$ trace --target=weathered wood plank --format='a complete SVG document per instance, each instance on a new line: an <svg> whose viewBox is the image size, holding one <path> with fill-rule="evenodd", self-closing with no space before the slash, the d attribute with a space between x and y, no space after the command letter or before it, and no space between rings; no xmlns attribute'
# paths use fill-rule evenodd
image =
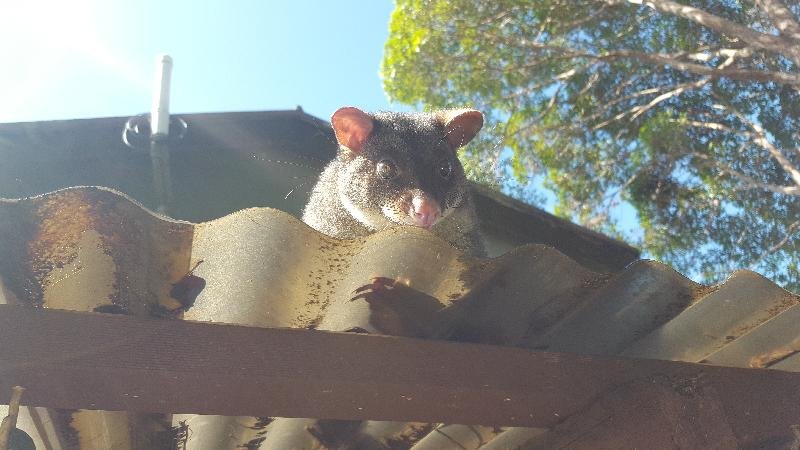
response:
<svg viewBox="0 0 800 450"><path fill-rule="evenodd" d="M546 353L513 348L357 334L288 329L270 329L5 306L0 306L0 403L7 402L11 385L26 386L25 404L47 407L207 414L392 420L549 427L561 424L576 432L586 420L569 420L589 411L591 428L615 426L613 418L633 417L632 412L645 407L652 420L692 423L692 414L698 415L696 435L712 436L741 445L792 434L790 427L800 421L800 374L767 370L726 368L686 363Z"/></svg>

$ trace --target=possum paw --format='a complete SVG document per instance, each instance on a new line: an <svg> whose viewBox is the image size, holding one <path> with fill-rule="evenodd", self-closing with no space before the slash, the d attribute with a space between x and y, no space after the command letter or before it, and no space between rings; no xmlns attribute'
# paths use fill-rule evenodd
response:
<svg viewBox="0 0 800 450"><path fill-rule="evenodd" d="M369 302L376 299L376 296L393 290L399 287L404 287L408 288L410 286L410 282L403 279L403 278L373 277L370 282L370 283L357 288L354 292L356 295L349 300L354 301L359 299L363 299Z"/></svg>
<svg viewBox="0 0 800 450"><path fill-rule="evenodd" d="M350 301L362 300L366 301L370 309L370 325L383 334L400 335L418 337L431 337L439 321L438 316L444 305L434 297L410 287L409 281L401 278L374 277L366 284L356 289Z"/></svg>

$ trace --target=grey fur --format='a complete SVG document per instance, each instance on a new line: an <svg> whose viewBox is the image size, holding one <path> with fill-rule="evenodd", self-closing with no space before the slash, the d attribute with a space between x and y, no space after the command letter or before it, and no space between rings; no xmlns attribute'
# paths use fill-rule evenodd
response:
<svg viewBox="0 0 800 450"><path fill-rule="evenodd" d="M353 152L342 146L336 157L323 171L304 210L303 221L320 232L336 238L349 239L363 237L383 229L401 225L386 215L385 211L401 216L406 213L403 209L403 199L408 197L409 192L423 192L442 206L442 218L431 228L432 232L455 247L473 255L483 256L486 252L478 230L478 220L470 197L464 172L455 152L444 138L444 125L437 114L381 113L371 114L373 129L360 152ZM389 159L398 168L398 176L391 181L383 180L374 170L378 162ZM452 175L447 179L441 177L439 167L447 162L452 166Z"/></svg>

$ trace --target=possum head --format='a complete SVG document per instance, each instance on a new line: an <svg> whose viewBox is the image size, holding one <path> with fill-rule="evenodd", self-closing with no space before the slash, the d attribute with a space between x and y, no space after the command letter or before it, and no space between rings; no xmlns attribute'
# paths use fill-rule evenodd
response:
<svg viewBox="0 0 800 450"><path fill-rule="evenodd" d="M370 229L381 230L398 224L429 228L466 202L467 184L463 168L457 157L457 149L470 141L483 126L483 116L479 111L466 109L441 111L433 113L382 113L369 114L353 107L343 107L334 113L331 120L340 148L337 158L341 164L337 182L338 194L343 205L352 216Z"/></svg>

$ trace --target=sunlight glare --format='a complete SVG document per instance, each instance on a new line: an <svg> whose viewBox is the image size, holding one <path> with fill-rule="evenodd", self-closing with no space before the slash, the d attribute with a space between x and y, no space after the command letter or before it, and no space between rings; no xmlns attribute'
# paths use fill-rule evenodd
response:
<svg viewBox="0 0 800 450"><path fill-rule="evenodd" d="M99 7L105 3L98 0L76 0L67 2L55 0L33 0L35 1L5 2L0 4L0 39L5 45L0 46L0 58L9 63L4 71L0 72L0 121L15 121L14 116L24 115L30 104L47 101L45 93L59 84L59 78L70 72L79 72L84 66L94 66L96 70L109 71L120 80L121 88L128 89L132 87L146 93L149 87L149 73L137 68L109 46L109 38L100 34L96 24L109 19L98 14ZM84 89L88 86L75 86L74 89Z"/></svg>

